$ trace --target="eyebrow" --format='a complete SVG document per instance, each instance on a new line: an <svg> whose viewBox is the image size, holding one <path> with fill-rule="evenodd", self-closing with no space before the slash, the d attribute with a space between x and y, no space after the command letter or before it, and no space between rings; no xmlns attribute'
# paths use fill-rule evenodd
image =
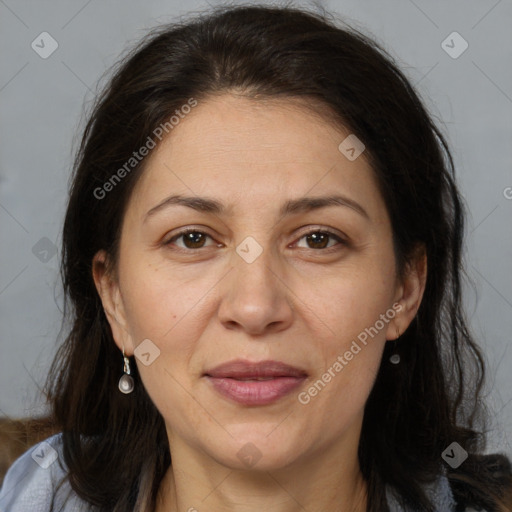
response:
<svg viewBox="0 0 512 512"><path fill-rule="evenodd" d="M355 211L368 220L371 220L365 209L358 203L352 199L342 195L328 195L330 196L308 197L304 197L287 201L281 208L279 214L279 218L299 213L303 213L330 206L337 206L348 207ZM219 215L232 215L232 205L228 208L220 202L212 198L195 196L171 195L149 210L145 215L144 222L156 213L171 206L179 205L188 207L197 211Z"/></svg>

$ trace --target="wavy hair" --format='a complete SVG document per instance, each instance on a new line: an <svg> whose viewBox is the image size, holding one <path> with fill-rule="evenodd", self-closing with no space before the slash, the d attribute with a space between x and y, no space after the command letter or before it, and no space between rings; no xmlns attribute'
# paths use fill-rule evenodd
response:
<svg viewBox="0 0 512 512"><path fill-rule="evenodd" d="M163 419L146 392L134 363L132 373L137 385L130 396L117 391L123 363L92 278L92 258L99 250L106 250L115 272L122 219L135 184L144 170L144 159L100 200L97 191L171 115L192 97L200 102L214 95L235 92L249 98L302 99L329 121L350 129L363 143L390 216L398 273L402 275L420 243L426 250L429 270L423 299L415 319L396 344L403 363L397 366L386 364L393 348L387 344L377 378L366 404L358 454L361 469L368 486L368 512L386 512L385 487L392 487L403 502L422 512L434 510L423 486L446 470L459 506L472 505L505 512L510 499L511 477L509 460L503 455L484 456L485 411L481 399L484 382L484 359L470 332L462 306L461 287L463 272L464 206L456 184L454 166L448 144L412 86L391 55L373 39L332 16L290 7L246 6L222 6L183 21L157 27L118 61L90 111L76 155L63 231L61 274L66 297L65 318L70 321L68 332L53 361L45 387L55 424L62 430L64 455L71 487L82 498L102 511L120 512L153 510L162 478L172 461ZM440 456L444 449L456 440L470 455L458 470L448 469Z"/></svg>

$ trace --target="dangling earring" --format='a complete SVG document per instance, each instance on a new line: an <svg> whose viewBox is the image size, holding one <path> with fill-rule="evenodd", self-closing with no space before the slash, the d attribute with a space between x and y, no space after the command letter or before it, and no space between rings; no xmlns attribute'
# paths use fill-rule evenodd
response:
<svg viewBox="0 0 512 512"><path fill-rule="evenodd" d="M397 332L397 337L394 341L394 349L395 353L393 353L389 359L389 360L392 364L396 365L400 363L400 356L396 351L396 347L397 341L400 336L400 333L398 327L396 328Z"/></svg>
<svg viewBox="0 0 512 512"><path fill-rule="evenodd" d="M124 345L123 347L124 371L124 375L120 378L118 386L120 391L125 394L128 394L132 392L134 388L134 380L130 373L131 373L130 368L129 359L125 356L124 349Z"/></svg>

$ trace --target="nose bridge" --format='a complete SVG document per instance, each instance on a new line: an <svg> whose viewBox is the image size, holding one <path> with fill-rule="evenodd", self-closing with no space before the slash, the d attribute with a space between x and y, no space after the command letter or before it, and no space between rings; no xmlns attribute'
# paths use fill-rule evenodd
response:
<svg viewBox="0 0 512 512"><path fill-rule="evenodd" d="M244 329L251 332L262 332L270 324L288 325L291 318L291 309L288 301L287 288L278 276L279 259L276 255L276 251L271 248L268 235L262 243L257 241L256 236L261 240L261 236L256 235L247 237L235 247L233 266L219 310L220 319L226 326L235 324Z"/></svg>
<svg viewBox="0 0 512 512"><path fill-rule="evenodd" d="M246 236L236 247L235 253L233 256L235 260L235 273L234 278L236 291L250 291L260 294L270 294L274 295L278 286L275 267L279 265L279 260L275 256L275 252L267 235L263 241L261 236L255 236ZM237 286L238 282L241 286ZM259 238L260 242L256 239Z"/></svg>

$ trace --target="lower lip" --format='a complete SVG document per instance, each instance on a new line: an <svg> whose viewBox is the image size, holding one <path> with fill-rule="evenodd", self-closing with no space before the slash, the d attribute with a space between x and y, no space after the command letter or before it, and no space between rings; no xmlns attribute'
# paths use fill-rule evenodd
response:
<svg viewBox="0 0 512 512"><path fill-rule="evenodd" d="M230 378L220 378L207 376L207 378L218 392L222 395L236 402L246 405L264 405L272 403L287 395L300 386L306 377L277 377L272 379L260 381L243 381Z"/></svg>

